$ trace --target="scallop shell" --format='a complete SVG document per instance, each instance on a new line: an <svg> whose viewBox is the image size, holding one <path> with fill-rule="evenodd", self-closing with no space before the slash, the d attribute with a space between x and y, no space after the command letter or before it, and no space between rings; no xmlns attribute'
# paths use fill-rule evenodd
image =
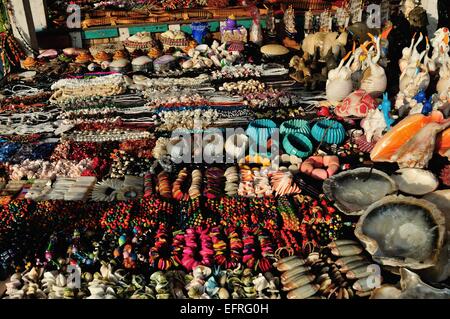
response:
<svg viewBox="0 0 450 319"><path fill-rule="evenodd" d="M430 171L416 168L404 168L398 170L391 176L396 183L400 191L408 194L415 195L424 195L432 192L437 189L439 185L439 181L437 179Z"/></svg>
<svg viewBox="0 0 450 319"><path fill-rule="evenodd" d="M386 173L375 169L365 168L357 168L357 169L345 171L335 175L325 180L323 186L323 191L328 198L334 201L337 208L346 214L351 215L361 215L367 207L384 197L397 191L397 187L394 180L389 177Z"/></svg>
<svg viewBox="0 0 450 319"><path fill-rule="evenodd" d="M387 270L398 274L399 268L406 267L413 270L429 270L438 264L442 248L446 239L445 219L444 215L434 204L425 200L399 195L401 196L388 196L369 206L359 220L355 229L355 235L362 242L366 249L372 256L373 260L384 266Z"/></svg>
<svg viewBox="0 0 450 319"><path fill-rule="evenodd" d="M111 58L105 51L101 51L97 53L94 58L96 59L94 60L100 63L104 61L109 61Z"/></svg>

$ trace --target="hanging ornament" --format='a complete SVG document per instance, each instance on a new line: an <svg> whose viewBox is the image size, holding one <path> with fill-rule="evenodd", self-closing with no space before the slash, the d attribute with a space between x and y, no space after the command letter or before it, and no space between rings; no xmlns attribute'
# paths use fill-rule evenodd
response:
<svg viewBox="0 0 450 319"><path fill-rule="evenodd" d="M332 27L332 21L331 16L329 10L324 10L320 15L320 31L323 32L327 32L331 31Z"/></svg>
<svg viewBox="0 0 450 319"><path fill-rule="evenodd" d="M354 24L362 21L363 7L363 1L361 0L351 0L349 6L352 19L351 21L353 25Z"/></svg>
<svg viewBox="0 0 450 319"><path fill-rule="evenodd" d="M413 0L402 0L401 9L405 16L406 17L408 17L410 13L416 6L417 5L421 3L420 2L421 1ZM419 3L417 4L416 4L418 1Z"/></svg>
<svg viewBox="0 0 450 319"><path fill-rule="evenodd" d="M380 7L381 23L383 23L387 21L389 21L390 15L390 5L389 0L382 0Z"/></svg>
<svg viewBox="0 0 450 319"><path fill-rule="evenodd" d="M275 27L276 29L275 23L275 19L273 9L271 5L268 9L266 17L266 28L268 32L268 36L271 37L272 37L276 36Z"/></svg>
<svg viewBox="0 0 450 319"><path fill-rule="evenodd" d="M249 38L250 42L252 42L258 45L262 45L263 38L260 20L260 16L259 9L255 6L253 6L251 10L251 14L253 19L252 24L250 30Z"/></svg>
<svg viewBox="0 0 450 319"><path fill-rule="evenodd" d="M283 19L285 27L285 30L288 36L288 37L295 38L295 37L297 33L295 21L295 13L292 5L291 5L285 10L284 14Z"/></svg>
<svg viewBox="0 0 450 319"><path fill-rule="evenodd" d="M306 13L305 11L304 29L306 33L310 33L313 29L314 16L310 8Z"/></svg>
<svg viewBox="0 0 450 319"><path fill-rule="evenodd" d="M340 27L344 28L348 26L350 18L350 13L348 9L348 8L341 7L336 9L336 22L338 27Z"/></svg>

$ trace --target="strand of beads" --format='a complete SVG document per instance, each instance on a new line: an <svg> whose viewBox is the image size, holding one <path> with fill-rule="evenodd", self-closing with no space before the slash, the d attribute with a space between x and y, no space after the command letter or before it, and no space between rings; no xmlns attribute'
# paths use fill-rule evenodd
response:
<svg viewBox="0 0 450 319"><path fill-rule="evenodd" d="M190 228L186 230L184 238L185 240L185 245L183 251L182 265L189 271L198 266L201 265L209 266L213 264L214 256L213 243L208 233L208 229L202 230L199 228ZM198 245L199 242L200 248Z"/></svg>
<svg viewBox="0 0 450 319"><path fill-rule="evenodd" d="M179 210L179 214L177 220L177 225L182 229L189 227L195 227L200 226L206 223L202 213L202 209L199 196L195 198L184 202L180 202Z"/></svg>
<svg viewBox="0 0 450 319"><path fill-rule="evenodd" d="M188 181L188 173L187 168L183 168L183 169L179 171L178 175L172 186L172 197L176 200L181 201L185 201L189 200L189 193L185 191L186 189L186 184Z"/></svg>
<svg viewBox="0 0 450 319"><path fill-rule="evenodd" d="M167 201L162 199L155 196L148 196L139 200L139 211L137 215L133 217L131 224L137 226L141 227L145 229L153 227L160 223L168 223L174 214L175 209L173 204Z"/></svg>
<svg viewBox="0 0 450 319"><path fill-rule="evenodd" d="M279 198L278 199L278 211L281 216L284 231L285 230L290 230L299 232L300 228L300 221L296 215L296 214L294 210L287 197L281 197Z"/></svg>
<svg viewBox="0 0 450 319"><path fill-rule="evenodd" d="M167 198L171 198L172 194L170 184L170 178L167 172L163 171L164 172L160 172L157 176L158 180L157 190L162 197Z"/></svg>
<svg viewBox="0 0 450 319"><path fill-rule="evenodd" d="M204 194L208 199L212 199L220 197L223 189L224 189L224 185L225 181L224 172L221 168L213 167L212 168L208 168L206 171L206 177L207 181L205 189Z"/></svg>
<svg viewBox="0 0 450 319"><path fill-rule="evenodd" d="M198 169L196 169L192 171L191 176L191 184L188 191L189 195L190 198L193 199L197 198L201 196L202 173L200 169Z"/></svg>
<svg viewBox="0 0 450 319"><path fill-rule="evenodd" d="M178 248L181 247L182 239L183 235L176 235L171 243L169 233L165 225L161 224L155 235L155 243L151 248L149 252L149 263L151 267L161 270L167 270L177 266L181 264L179 253L180 252Z"/></svg>
<svg viewBox="0 0 450 319"><path fill-rule="evenodd" d="M120 201L113 205L105 212L100 220L100 224L107 232L114 233L122 233L128 229L130 225L130 221L132 216L132 212L135 204L131 201L126 202Z"/></svg>

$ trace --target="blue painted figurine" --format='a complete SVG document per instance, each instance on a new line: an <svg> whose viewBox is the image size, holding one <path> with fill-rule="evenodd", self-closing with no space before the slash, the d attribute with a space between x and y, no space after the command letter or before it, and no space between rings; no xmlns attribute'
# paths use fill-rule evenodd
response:
<svg viewBox="0 0 450 319"><path fill-rule="evenodd" d="M382 103L378 106L378 109L382 111L383 113L387 128L387 130L390 130L391 126L392 125L394 121L390 116L391 107L391 103L389 99L388 98L388 93L383 93L383 99Z"/></svg>
<svg viewBox="0 0 450 319"><path fill-rule="evenodd" d="M425 100L425 104L424 102L423 107L421 113L425 115L429 115L429 113L431 113L433 109L432 103L432 99L431 97L427 100Z"/></svg>
<svg viewBox="0 0 450 319"><path fill-rule="evenodd" d="M422 90L420 90L417 94L417 95L412 98L418 102L416 103L422 103L423 105L426 100L426 95L424 91Z"/></svg>

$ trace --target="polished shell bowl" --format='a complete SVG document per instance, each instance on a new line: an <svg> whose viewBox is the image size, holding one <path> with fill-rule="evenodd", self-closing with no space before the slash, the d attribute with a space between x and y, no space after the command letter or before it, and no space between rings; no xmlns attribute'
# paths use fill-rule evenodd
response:
<svg viewBox="0 0 450 319"><path fill-rule="evenodd" d="M389 270L396 273L403 267L413 270L424 270L438 264L440 252L446 239L445 218L442 212L431 202L425 200L399 195L401 196L388 196L369 206L359 220L355 229L355 235L362 242L366 249L372 256L373 260L385 266Z"/></svg>
<svg viewBox="0 0 450 319"><path fill-rule="evenodd" d="M390 176L381 171L364 167L351 170L344 171L329 178L324 181L323 188L324 193L330 200L334 201L337 208L348 215L361 215L367 207L384 197L397 191L396 185Z"/></svg>

